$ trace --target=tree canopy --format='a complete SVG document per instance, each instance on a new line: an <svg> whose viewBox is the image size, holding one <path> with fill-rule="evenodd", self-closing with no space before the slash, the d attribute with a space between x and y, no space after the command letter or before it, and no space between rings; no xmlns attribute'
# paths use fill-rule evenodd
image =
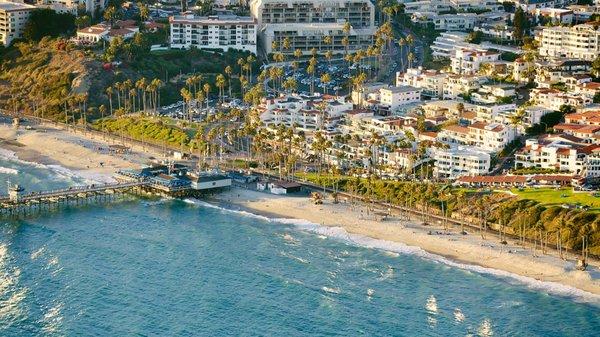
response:
<svg viewBox="0 0 600 337"><path fill-rule="evenodd" d="M75 18L72 14L66 13L58 13L50 9L37 9L32 11L28 21L24 28L24 37L29 40L38 41L47 36L52 37L56 37L64 35L72 35L76 27L75 22Z"/></svg>

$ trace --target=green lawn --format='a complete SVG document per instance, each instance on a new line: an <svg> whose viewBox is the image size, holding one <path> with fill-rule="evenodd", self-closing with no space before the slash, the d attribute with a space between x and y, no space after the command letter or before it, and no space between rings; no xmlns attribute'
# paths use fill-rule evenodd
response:
<svg viewBox="0 0 600 337"><path fill-rule="evenodd" d="M534 200L544 205L576 204L589 206L591 211L600 211L600 197L595 197L592 192L573 192L573 188L563 188L559 189L549 188L528 188L521 191L517 189L510 190L515 194L524 199Z"/></svg>

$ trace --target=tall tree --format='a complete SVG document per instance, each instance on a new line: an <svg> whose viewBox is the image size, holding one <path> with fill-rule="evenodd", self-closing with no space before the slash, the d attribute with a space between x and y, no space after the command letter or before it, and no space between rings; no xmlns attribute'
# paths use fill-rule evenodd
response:
<svg viewBox="0 0 600 337"><path fill-rule="evenodd" d="M514 32L513 36L516 41L522 42L524 37L528 34L530 25L529 20L525 12L519 7L515 11L513 24L514 26Z"/></svg>

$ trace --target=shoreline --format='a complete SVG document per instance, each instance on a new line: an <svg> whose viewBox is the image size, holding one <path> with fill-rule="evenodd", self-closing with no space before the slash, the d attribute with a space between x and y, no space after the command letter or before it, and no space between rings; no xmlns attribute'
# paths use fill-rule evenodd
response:
<svg viewBox="0 0 600 337"><path fill-rule="evenodd" d="M530 248L517 245L511 238L506 246L499 244L499 237L486 232L485 239L480 238L478 233L470 232L466 235L459 234L457 228L450 228L446 233L441 225L431 225L424 226L414 219L399 219L396 212L391 220L378 221L361 217L358 206L352 207L348 204L333 204L330 200L326 200L323 205L313 205L307 197L281 196L235 187L208 200L203 200L229 210L249 213L275 221L291 224L306 222L320 228L308 228L309 231L345 239L366 247L416 255L454 267L513 280L539 291L547 291L552 288L550 292L580 298L591 297L591 303L600 303L600 270L596 264L590 264L587 271L576 270L574 261L564 261L551 254L545 255L539 252L534 256Z"/></svg>
<svg viewBox="0 0 600 337"><path fill-rule="evenodd" d="M333 204L331 200L325 200L323 205L314 205L307 196L281 196L233 186L231 189L214 194L203 200L216 207L247 213L266 219L290 224L316 233L348 240L367 247L415 255L454 267L509 278L539 291L548 291L548 287L566 287L570 289L554 289L559 293L568 295L571 289L577 289L578 297L593 296L593 303L600 303L600 270L597 262L591 262L587 271L574 270L574 261L563 261L551 253L546 256L540 252L534 256L530 247L518 246L512 238L506 246L500 245L498 236L485 232L486 239L480 238L476 231L463 236L452 226L446 233L441 225L436 224L422 225L416 218L405 218L393 211L391 219L379 221L368 212L363 204L352 205L348 203ZM13 152L18 160L49 166L63 167L86 179L112 179L112 174L120 169L141 167L153 155L160 155L133 147L129 155L117 155L97 150L108 145L105 141L47 126L40 126L33 130L15 129L5 124L0 124L0 148Z"/></svg>
<svg viewBox="0 0 600 337"><path fill-rule="evenodd" d="M115 172L121 169L138 168L150 160L151 156L156 154L131 147L131 153L118 155L109 152L109 142L99 138L80 134L72 133L50 125L36 125L31 129L26 129L22 126L17 129L5 123L0 123L0 149L11 152L20 161L33 163L50 167L61 167L70 171L79 177L92 182L114 182L113 176ZM6 153L7 158L12 156Z"/></svg>

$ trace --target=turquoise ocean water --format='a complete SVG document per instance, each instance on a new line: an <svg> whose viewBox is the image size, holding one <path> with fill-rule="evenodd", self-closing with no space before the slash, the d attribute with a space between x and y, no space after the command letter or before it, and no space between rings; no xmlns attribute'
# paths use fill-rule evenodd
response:
<svg viewBox="0 0 600 337"><path fill-rule="evenodd" d="M598 336L600 332L600 306L598 299L560 286L536 283L457 264L402 246L349 237L339 230L324 229L301 221L275 221L241 212L232 212L202 203L171 200L131 200L113 204L73 208L21 221L3 222L0 228L0 336L404 336ZM1 159L0 179L23 183L29 189L55 188L84 182L66 172L55 172L49 168Z"/></svg>

